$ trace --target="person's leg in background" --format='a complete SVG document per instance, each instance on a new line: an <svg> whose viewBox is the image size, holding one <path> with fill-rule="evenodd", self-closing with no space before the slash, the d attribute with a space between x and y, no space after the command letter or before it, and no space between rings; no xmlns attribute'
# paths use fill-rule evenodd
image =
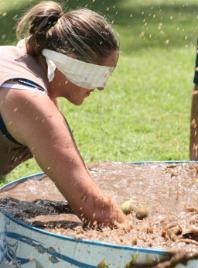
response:
<svg viewBox="0 0 198 268"><path fill-rule="evenodd" d="M198 45L197 47L196 58L196 62L194 80L194 87L192 95L191 117L190 126L190 160L198 160Z"/></svg>

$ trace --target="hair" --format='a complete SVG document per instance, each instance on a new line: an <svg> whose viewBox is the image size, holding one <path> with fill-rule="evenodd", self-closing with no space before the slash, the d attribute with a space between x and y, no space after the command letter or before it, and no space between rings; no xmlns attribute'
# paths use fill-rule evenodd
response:
<svg viewBox="0 0 198 268"><path fill-rule="evenodd" d="M119 50L119 43L111 26L104 17L93 11L88 9L79 9L64 13L60 4L52 1L45 1L36 5L28 11L20 20L17 25L16 33L18 38L25 38L26 41L27 53L33 56L38 56L44 48L52 49L52 50L66 54L74 53L78 59L88 62L98 62L99 59L110 55L113 50Z"/></svg>

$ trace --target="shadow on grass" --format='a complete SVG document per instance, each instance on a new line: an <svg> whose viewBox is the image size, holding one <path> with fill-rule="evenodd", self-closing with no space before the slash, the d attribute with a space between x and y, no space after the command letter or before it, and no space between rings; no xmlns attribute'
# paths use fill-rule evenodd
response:
<svg viewBox="0 0 198 268"><path fill-rule="evenodd" d="M121 48L123 52L129 54L139 50L157 47L161 48L172 47L170 48L186 46L193 44L194 45L196 41L198 20L197 13L197 9L198 5L192 4L185 5L179 4L161 4L149 5L147 3L139 5L134 2L127 6L124 1L112 0L105 0L101 1L97 0L93 1L83 0L69 0L67 1L59 1L65 4L64 5L65 10L75 9L79 7L85 7L90 8L106 16L109 21L113 23L120 36L121 44ZM0 17L0 23L1 27L0 29L1 45L6 44L10 44L15 42L15 25L18 18L19 18L25 9L41 1L34 0L30 3L7 10L7 13Z"/></svg>

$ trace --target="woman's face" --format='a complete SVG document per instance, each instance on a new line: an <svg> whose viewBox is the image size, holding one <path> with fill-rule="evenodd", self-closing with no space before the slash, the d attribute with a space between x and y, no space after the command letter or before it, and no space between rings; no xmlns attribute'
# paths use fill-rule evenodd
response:
<svg viewBox="0 0 198 268"><path fill-rule="evenodd" d="M93 89L89 89L78 86L69 81L60 71L56 69L55 74L55 76L52 82L50 82L50 90L49 95L53 98L59 97L63 97L65 98L72 103L76 105L81 105L86 97L87 97L94 91L94 87ZM117 61L118 61L119 53L118 51L113 51L109 56L103 59L99 62L100 65L105 66L112 67L116 67ZM100 88L98 89L102 89L104 88Z"/></svg>

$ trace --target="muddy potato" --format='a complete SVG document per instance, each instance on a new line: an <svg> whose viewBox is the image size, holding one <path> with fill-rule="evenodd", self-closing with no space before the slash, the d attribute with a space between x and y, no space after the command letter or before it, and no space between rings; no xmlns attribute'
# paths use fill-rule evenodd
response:
<svg viewBox="0 0 198 268"><path fill-rule="evenodd" d="M147 217L148 215L148 211L145 207L141 206L139 207L137 207L136 210L136 218L141 220Z"/></svg>
<svg viewBox="0 0 198 268"><path fill-rule="evenodd" d="M131 200L130 200L123 202L121 205L121 209L125 215L127 215L131 213L134 209L134 206Z"/></svg>

